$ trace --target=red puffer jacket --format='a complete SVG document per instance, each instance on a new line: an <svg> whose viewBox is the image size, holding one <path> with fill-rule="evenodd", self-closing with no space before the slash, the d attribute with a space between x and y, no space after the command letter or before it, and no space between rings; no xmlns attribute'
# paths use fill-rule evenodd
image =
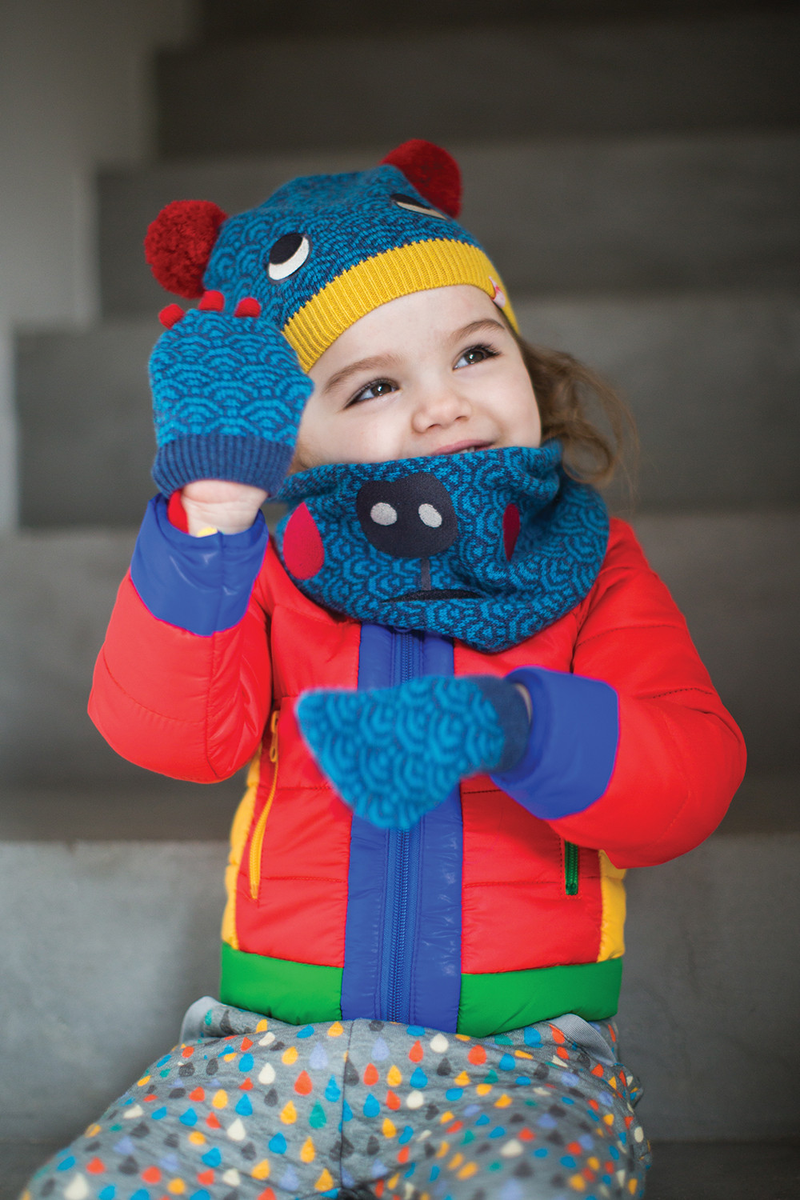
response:
<svg viewBox="0 0 800 1200"><path fill-rule="evenodd" d="M393 638L421 636L379 631L319 608L296 589L269 544L242 616L220 631L192 632L153 615L128 576L123 581L95 673L89 713L107 740L123 757L165 775L202 782L223 780L252 759L247 791L234 820L223 931L222 1000L297 1023L341 1017L380 1017L484 1036L572 1011L594 1020L616 1012L623 952L624 868L664 862L695 847L717 827L744 773L744 748L740 732L718 698L668 590L648 567L630 527L613 519L607 555L591 592L573 611L519 646L488 656L456 642L449 660L456 675L487 673L502 676L523 665L605 681L618 696L618 735L613 770L604 792L581 812L549 822L541 821L484 776L465 780L453 802L427 815L409 835L374 829L353 816L318 770L299 734L293 710L299 693L315 687L358 687L361 654L394 654ZM178 541L199 542L173 530L170 553L179 553Z"/></svg>

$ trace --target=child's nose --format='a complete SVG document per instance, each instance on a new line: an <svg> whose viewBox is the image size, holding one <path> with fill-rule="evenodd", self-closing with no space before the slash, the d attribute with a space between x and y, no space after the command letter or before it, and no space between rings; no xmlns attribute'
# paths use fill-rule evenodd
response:
<svg viewBox="0 0 800 1200"><path fill-rule="evenodd" d="M412 418L414 430L421 433L434 426L448 426L463 417L471 416L471 407L468 400L454 385L442 384L423 390L417 401Z"/></svg>

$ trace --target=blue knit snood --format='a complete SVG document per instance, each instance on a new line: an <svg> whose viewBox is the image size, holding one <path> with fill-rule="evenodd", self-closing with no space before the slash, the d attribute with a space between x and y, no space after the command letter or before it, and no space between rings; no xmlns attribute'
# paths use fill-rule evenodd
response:
<svg viewBox="0 0 800 1200"><path fill-rule="evenodd" d="M288 477L279 496L291 510L278 527L277 542L282 562L300 590L317 603L363 622L433 632L461 640L477 649L492 653L519 643L567 613L587 595L598 573L607 546L608 520L604 502L594 490L567 477L561 466L561 446L552 440L540 448L510 448L369 464L328 464Z"/></svg>

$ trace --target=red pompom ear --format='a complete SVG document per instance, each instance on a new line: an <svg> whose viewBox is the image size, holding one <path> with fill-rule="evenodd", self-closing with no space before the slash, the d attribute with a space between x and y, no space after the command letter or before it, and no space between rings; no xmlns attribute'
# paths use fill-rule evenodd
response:
<svg viewBox="0 0 800 1200"><path fill-rule="evenodd" d="M454 158L444 149L428 141L413 139L402 144L392 151L382 160L382 164L393 165L400 170L425 199L441 210L454 218L458 216L461 206L462 186L460 169Z"/></svg>
<svg viewBox="0 0 800 1200"><path fill-rule="evenodd" d="M176 201L167 205L150 225L144 242L146 259L156 279L167 291L191 299L203 295L203 277L221 225L227 215L214 203L207 201Z"/></svg>

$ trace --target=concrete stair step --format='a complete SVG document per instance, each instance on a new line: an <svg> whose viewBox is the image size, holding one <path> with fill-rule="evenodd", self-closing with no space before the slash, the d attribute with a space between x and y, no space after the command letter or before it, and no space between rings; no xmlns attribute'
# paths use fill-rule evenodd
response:
<svg viewBox="0 0 800 1200"><path fill-rule="evenodd" d="M223 6L215 0L200 0L201 31L208 40L260 36L301 35L372 30L422 29L487 24L487 8L483 0L407 0L401 5L375 5L372 0L348 0L347 5L333 5L327 0L306 0L299 6L265 6L262 0L227 0ZM491 9L491 25L533 20L558 21L604 21L622 18L642 18L642 6L639 0L494 0ZM788 8L786 3L752 0L648 0L646 18L729 14L741 11Z"/></svg>
<svg viewBox="0 0 800 1200"><path fill-rule="evenodd" d="M621 392L635 419L642 444L637 496L641 508L685 509L794 504L800 482L795 451L800 414L796 403L800 357L800 294L792 292L738 292L728 291L523 300L516 306L521 329L532 343L566 350L601 373Z"/></svg>
<svg viewBox="0 0 800 1200"><path fill-rule="evenodd" d="M93 667L117 587L128 565L135 534L128 529L120 531L30 532L0 540L0 593L5 598L0 619L0 773L6 794L6 837L29 837L32 829L68 820L78 829L93 828L93 810L80 799L83 792L106 796L115 812L97 818L110 837L115 826L141 831L161 821L159 794L188 815L201 792L198 812L206 821L218 791L168 784L123 761L106 745L85 714ZM800 579L800 510L756 513L649 514L635 521L651 563L672 590L717 688L744 730L753 772L770 775L800 769L797 729L800 724L800 652L796 616ZM755 805L775 814L776 828L785 828L780 801L772 794ZM38 789L40 797L30 808L16 806L14 789ZM152 793L152 806L140 810L137 796ZM224 794L235 796L239 786L235 781ZM58 804L70 815L58 822ZM52 799L55 786L63 799Z"/></svg>
<svg viewBox="0 0 800 1200"><path fill-rule="evenodd" d="M800 500L796 455L800 418L796 398L800 374L800 292L776 291L652 294L516 300L522 330L532 341L569 350L604 374L623 392L638 423L642 446L638 496L641 506L684 509L792 505ZM160 329L154 317L108 323L85 331L31 333L18 337L17 400L21 433L21 512L26 527L137 523L151 489L149 471L154 451L146 363ZM622 492L615 492L614 504L622 503Z"/></svg>
<svg viewBox="0 0 800 1200"><path fill-rule="evenodd" d="M628 874L629 920L626 941L626 970L619 1016L623 1057L646 1084L639 1111L646 1130L655 1138L743 1140L797 1136L800 1108L790 1069L775 1056L765 1072L763 1043L756 1030L781 1029L796 1004L800 974L795 880L800 862L800 835L750 835L712 838L692 853L659 867ZM690 1194L704 1197L702 1188Z"/></svg>
<svg viewBox="0 0 800 1200"><path fill-rule="evenodd" d="M547 295L623 289L796 286L800 275L800 132L771 132L580 138L450 144L464 174L464 222L484 243L512 293ZM142 243L148 224L166 203L180 198L208 198L231 214L259 204L286 180L298 175L356 170L375 165L389 148L390 143L361 152L324 152L153 166L147 169L106 171L98 179L99 259L104 313L114 316L157 311L167 301L145 262Z"/></svg>
<svg viewBox="0 0 800 1200"><path fill-rule="evenodd" d="M153 318L92 327L86 330L21 334L17 339L16 400L20 441L20 512L23 525L121 525L136 522L154 489L148 475L155 451L147 376L147 361L161 328Z"/></svg>
<svg viewBox="0 0 800 1200"><path fill-rule="evenodd" d="M161 54L157 69L158 136L161 153L167 157L398 143L413 135L444 143L457 139L766 127L796 124L800 113L796 66L800 15L794 10L769 10L718 16L576 24L528 23L509 27L308 37L245 39Z"/></svg>
<svg viewBox="0 0 800 1200"><path fill-rule="evenodd" d="M5 917L0 933L4 978L2 1019L6 1037L0 1088L0 1136L8 1142L34 1138L65 1143L175 1041L182 1011L195 997L216 992L225 845L224 841L0 843L0 900ZM752 1140L793 1136L798 1128L800 1105L791 1054L774 1054L765 1073L763 1030L791 1028L795 1018L800 966L797 943L800 903L795 883L800 865L800 833L713 836L703 847L665 866L629 873L628 953L619 1021L623 1059L645 1080L642 1120L651 1138Z"/></svg>
<svg viewBox="0 0 800 1200"><path fill-rule="evenodd" d="M733 1200L792 1200L800 1187L800 1142L794 1138L788 1141L738 1142L714 1142L658 1141L653 1143L653 1165L647 1177L647 1200Z"/></svg>

